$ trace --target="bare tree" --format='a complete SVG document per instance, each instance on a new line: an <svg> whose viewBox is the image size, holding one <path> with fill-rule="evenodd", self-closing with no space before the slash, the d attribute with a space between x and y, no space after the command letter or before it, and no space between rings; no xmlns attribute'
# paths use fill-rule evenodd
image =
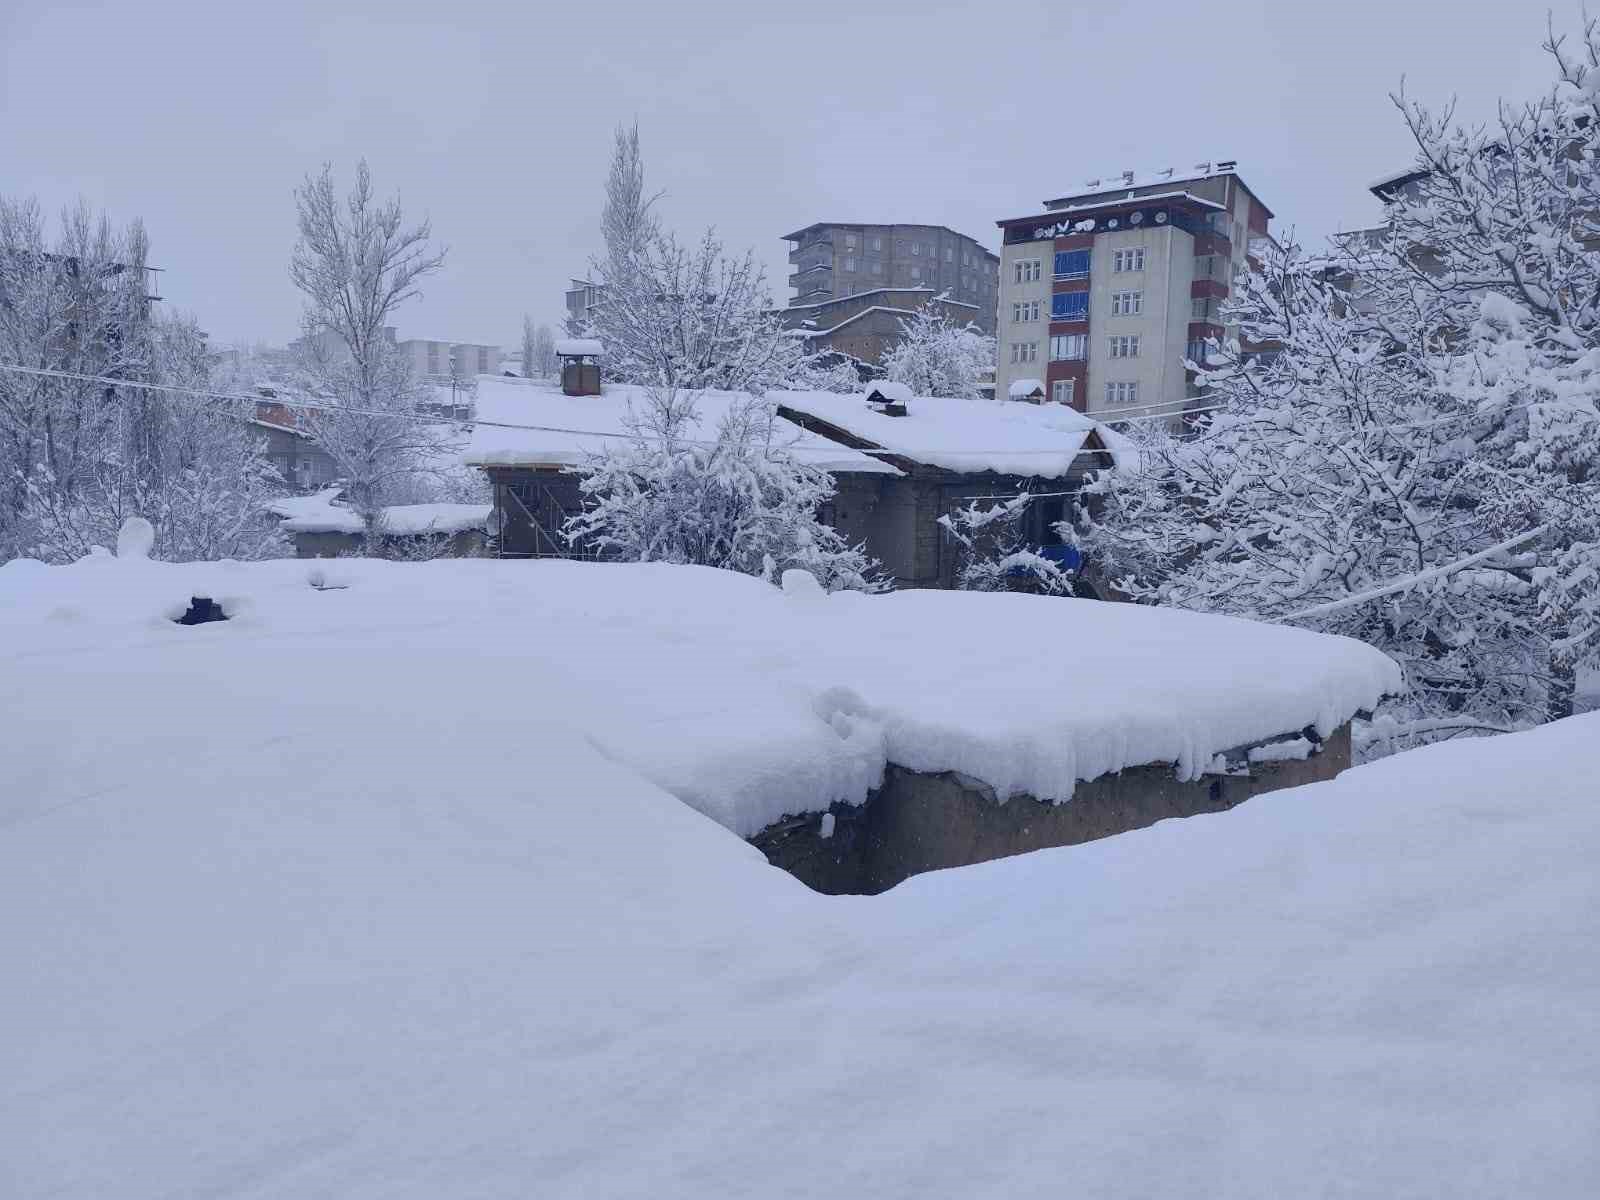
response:
<svg viewBox="0 0 1600 1200"><path fill-rule="evenodd" d="M531 317L525 314L523 320L520 362L521 373L524 378L533 378L536 372L536 337L535 330Z"/></svg>
<svg viewBox="0 0 1600 1200"><path fill-rule="evenodd" d="M554 374L557 369L557 357L555 351L555 339L552 331L548 325L542 323L535 332L533 348L533 363L535 374L542 379Z"/></svg>
<svg viewBox="0 0 1600 1200"><path fill-rule="evenodd" d="M358 164L355 184L346 198L338 196L329 164L296 190L299 236L291 262L291 277L306 299L303 318L305 363L331 406L308 417L308 429L339 466L352 507L369 522L373 520L391 483L418 470L438 448L437 428L417 418L417 404L427 393L393 343L391 320L399 306L419 294L419 283L442 265L445 253L429 251L430 224L425 220L408 229L398 197L376 201L369 170L364 160Z"/></svg>

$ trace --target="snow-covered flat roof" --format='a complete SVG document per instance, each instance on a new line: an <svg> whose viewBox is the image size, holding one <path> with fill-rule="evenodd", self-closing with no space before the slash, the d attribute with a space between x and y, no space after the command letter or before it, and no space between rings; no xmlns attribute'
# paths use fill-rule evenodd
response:
<svg viewBox="0 0 1600 1200"><path fill-rule="evenodd" d="M1094 420L1065 406L1021 404L1006 400L995 400L916 397L908 403L906 417L889 417L872 409L860 396L786 391L772 394L782 407L805 414L910 461L958 472L992 472L1054 478L1068 474L1091 432L1102 430ZM1097 465L1111 465L1102 454Z"/></svg>
<svg viewBox="0 0 1600 1200"><path fill-rule="evenodd" d="M554 351L559 356L602 356L604 352L603 344L600 340L588 338L561 338L554 341Z"/></svg>
<svg viewBox="0 0 1600 1200"><path fill-rule="evenodd" d="M1043 382L1036 378L1019 378L1011 382L1008 388L1008 395L1013 398L1026 397L1041 393L1045 390Z"/></svg>
<svg viewBox="0 0 1600 1200"><path fill-rule="evenodd" d="M569 397L552 385L480 375L477 382L476 419L464 457L466 463L479 466L565 467L583 463L588 455L629 436L626 420L631 408L642 411L648 397L642 387L606 384L600 396ZM889 464L806 431L780 418L776 426L779 442L800 460L833 473L899 474L898 470ZM697 394L698 421L690 437L708 440L714 439L719 421L731 405L748 401L746 394L710 391ZM517 426L544 426L533 430Z"/></svg>
<svg viewBox="0 0 1600 1200"><path fill-rule="evenodd" d="M491 505L436 502L419 504L389 506L382 510L385 532L401 535L417 535L431 533L454 533L486 527L492 512ZM366 525L349 506L335 499L341 489L336 486L307 496L281 498L268 506L269 510L283 519L281 529L291 533L363 533Z"/></svg>
<svg viewBox="0 0 1600 1200"><path fill-rule="evenodd" d="M1348 1195L1577 1196L1593 1190L1596 1147L1584 1105L1600 1088L1592 1031L1600 816L1592 779L1600 716L1400 755L1322 783L1097 842L924 875L877 897L819 897L680 801L673 788L849 792L891 751L1028 773L1071 758L1111 761L1156 739L1194 755L1277 703L1280 725L1339 712L1383 677L1366 650L1304 634L1080 601L917 593L808 602L748 579L685 568L479 562L142 566L100 559L76 566L0 565L0 724L7 736L0 804L0 949L10 967L0 1059L5 1177L14 1195L144 1200L181 1195L451 1197L456 1196L1055 1195L1065 1178L1086 1197L1299 1196L1331 1175ZM163 619L197 592L217 595L234 619L185 629Z"/></svg>

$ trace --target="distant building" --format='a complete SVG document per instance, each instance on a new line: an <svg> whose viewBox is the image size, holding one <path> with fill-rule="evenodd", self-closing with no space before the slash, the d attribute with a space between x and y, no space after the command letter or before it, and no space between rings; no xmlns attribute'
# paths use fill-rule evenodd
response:
<svg viewBox="0 0 1600 1200"><path fill-rule="evenodd" d="M565 294L566 317L566 332L576 337L585 333L604 292L604 285L580 278L572 278Z"/></svg>
<svg viewBox="0 0 1600 1200"><path fill-rule="evenodd" d="M311 434L299 427L299 410L280 402L273 387L257 388L263 398L255 404L255 414L249 423L265 439L264 454L290 489L303 492L325 487L334 482L338 474L335 462L312 438Z"/></svg>
<svg viewBox="0 0 1600 1200"><path fill-rule="evenodd" d="M419 378L434 381L469 380L481 374L499 374L503 350L497 345L469 343L451 343L430 339L408 339L397 342L397 347L410 361L413 372Z"/></svg>
<svg viewBox="0 0 1600 1200"><path fill-rule="evenodd" d="M929 225L816 223L783 236L794 245L788 256L793 269L788 281L794 292L790 307L812 307L886 289L894 291L929 289L971 309L973 322L986 333L994 333L999 257L976 240L942 226Z"/></svg>
<svg viewBox="0 0 1600 1200"><path fill-rule="evenodd" d="M1184 360L1201 358L1205 339L1224 335L1219 309L1237 272L1244 267L1253 240L1267 238L1271 212L1238 175L1234 162L1205 163L1189 176L1166 170L1141 178L1132 173L1088 181L1087 190L1045 201L1044 212L1002 219L996 395L1007 396L1014 380L1043 378L1048 399L1114 420L1118 409L1148 412L1153 405L1181 409L1193 388Z"/></svg>
<svg viewBox="0 0 1600 1200"><path fill-rule="evenodd" d="M848 356L866 364L877 365L902 336L902 320L933 303L953 322L979 324L980 308L939 295L931 288L881 288L842 298L804 305L793 304L777 313L787 328L804 341L807 354L832 352Z"/></svg>

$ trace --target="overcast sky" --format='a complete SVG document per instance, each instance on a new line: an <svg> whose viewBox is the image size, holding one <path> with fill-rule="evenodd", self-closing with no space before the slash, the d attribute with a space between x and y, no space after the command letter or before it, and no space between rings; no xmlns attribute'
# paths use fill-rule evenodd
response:
<svg viewBox="0 0 1600 1200"><path fill-rule="evenodd" d="M1276 214L1275 231L1296 225L1303 237L1370 222L1376 207L1364 185L1411 160L1407 135L1386 95L1401 81L1428 102L1459 96L1463 116L1490 117L1498 96L1524 97L1545 87L1544 8L1536 3L1464 4L1459 0L1220 0L1216 4L986 3L809 0L784 6L707 0L533 3L277 0L270 4L0 0L0 192L37 196L51 211L80 195L119 218L144 217L169 305L195 314L217 343L294 337L300 304L285 271L295 234L292 187L326 159L347 179L358 156L450 250L446 267L398 317L399 335L513 344L524 312L557 322L566 281L592 254L613 126L638 117L651 184L666 191L665 220L685 232L714 224L731 248L756 247L777 301L788 298L785 233L816 220L943 223L998 247L995 218L1021 214L1102 174L1228 158ZM1579 0L1556 0L1556 24L1576 29Z"/></svg>

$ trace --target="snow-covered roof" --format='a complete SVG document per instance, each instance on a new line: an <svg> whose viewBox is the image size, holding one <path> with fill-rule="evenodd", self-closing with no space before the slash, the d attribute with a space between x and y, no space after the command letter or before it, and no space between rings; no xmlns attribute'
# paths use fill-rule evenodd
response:
<svg viewBox="0 0 1600 1200"><path fill-rule="evenodd" d="M492 512L491 505L439 502L385 507L382 511L383 529L388 533L398 535L418 535L432 533L454 533L486 527ZM282 529L291 533L363 533L365 528L364 522L349 506L336 500L341 490L335 486L307 496L282 498L268 505L270 511L283 518Z"/></svg>
<svg viewBox="0 0 1600 1200"><path fill-rule="evenodd" d="M916 310L906 309L883 305L874 305L853 314L833 325L824 329L807 328L798 331L808 338L821 338L829 335L875 313L886 313L907 317L916 315Z"/></svg>
<svg viewBox="0 0 1600 1200"><path fill-rule="evenodd" d="M1008 388L1008 395L1013 399L1028 397L1043 393L1045 389L1044 384L1041 380L1034 378L1019 378L1011 382Z"/></svg>
<svg viewBox="0 0 1600 1200"><path fill-rule="evenodd" d="M603 356L604 350L602 342L598 339L586 338L560 338L555 340L554 351L559 356Z"/></svg>
<svg viewBox="0 0 1600 1200"><path fill-rule="evenodd" d="M550 384L482 376L477 381L476 420L462 461L477 466L565 467L580 464L590 455L629 435L627 420L630 410L642 411L648 397L642 387L608 384L599 396L569 397ZM808 432L779 417L776 427L779 442L800 460L832 473L900 474L896 468L873 457ZM743 393L709 391L697 395L698 418L691 438L714 439L719 422L730 406L751 399Z"/></svg>
<svg viewBox="0 0 1600 1200"><path fill-rule="evenodd" d="M754 580L687 568L496 562L144 565L104 559L66 568L0 565L0 725L8 734L0 813L0 945L12 970L0 1056L7 1189L18 1196L386 1196L852 1195L879 1198L1057 1194L1064 1178L1087 1197L1299 1196L1330 1178L1348 1195L1581 1196L1592 1191L1596 1144L1583 1104L1600 1086L1591 1050L1600 814L1592 778L1600 715L1402 754L1322 783L1100 841L917 877L878 897L818 897L678 799L698 781L848 792L891 750L932 749L929 761L1061 762L1081 747L1100 762L1162 730L1212 745L1209 704L1237 728L1242 698L1289 703L1281 723L1349 701L1367 653L1342 642L1152 609L1025 597L914 593L802 603ZM198 592L219 595L242 619L184 628L160 619Z"/></svg>
<svg viewBox="0 0 1600 1200"><path fill-rule="evenodd" d="M316 631L319 644L370 628L399 631L428 614L471 632L471 643L505 647L495 670L517 675L536 693L538 679L574 676L565 719L603 741L613 760L643 774L743 837L785 814L822 810L835 800L862 801L887 761L925 771L962 771L997 791L1066 800L1078 781L1140 763L1175 762L1194 775L1218 752L1316 726L1326 733L1400 683L1392 662L1363 644L1292 628L1148 607L1048 598L912 591L885 596L793 594L730 572L659 565L467 562L458 569L397 575L370 559L333 566L349 589L338 611L330 611L303 562L167 564L91 558L69 568L0 568L7 593L0 631L41 627L48 648L51 613L72 606L81 616L60 634L71 644L136 645L168 607L202 594L250 612L234 652L265 655L287 630ZM1040 671L1040 646L1062 655L1058 670ZM561 631L560 638L527 638L540 629Z"/></svg>
<svg viewBox="0 0 1600 1200"><path fill-rule="evenodd" d="M893 454L918 463L964 473L989 472L1055 478L1067 475L1089 435L1102 428L1090 418L1063 405L1029 405L1000 400L916 397L908 404L906 417L890 417L874 410L859 397L817 392L773 392L780 406L823 422ZM1095 465L1110 465L1100 455Z"/></svg>

